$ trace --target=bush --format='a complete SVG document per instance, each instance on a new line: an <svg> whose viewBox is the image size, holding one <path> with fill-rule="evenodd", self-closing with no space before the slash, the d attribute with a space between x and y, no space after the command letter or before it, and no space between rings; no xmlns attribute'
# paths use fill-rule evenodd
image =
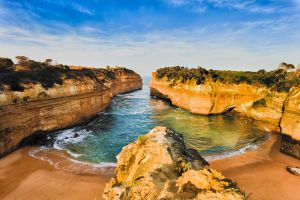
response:
<svg viewBox="0 0 300 200"><path fill-rule="evenodd" d="M103 84L103 82L108 80L112 80L116 78L116 73L125 72L130 73L134 73L133 71L122 67L105 69L92 69L88 68L76 69L70 69L69 66L59 64L55 65L51 65L50 59L48 59L44 62L38 62L31 60L24 56L19 56L17 57L19 65L26 66L22 71L14 71L15 67L13 63L10 59L6 58L0 58L0 72L2 72L0 78L0 87L2 90L4 85L10 86L10 90L15 91L22 91L26 88L21 84L35 83L39 83L46 89L53 87L56 84L63 84L64 80L71 79L75 79L80 80L84 78L88 78L93 80L99 84Z"/></svg>
<svg viewBox="0 0 300 200"><path fill-rule="evenodd" d="M259 100L258 100L254 102L253 102L252 106L253 108L266 107L267 105L266 104L266 100L265 99L261 99Z"/></svg>
<svg viewBox="0 0 300 200"><path fill-rule="evenodd" d="M246 72L238 71L214 70L211 69L207 71L206 69L200 67L192 69L177 66L175 67L167 67L156 70L157 78L160 79L166 77L168 81L171 81L170 86L172 87L179 83L184 83L189 80L196 80L197 85L203 84L207 80L229 84L239 84L244 83L263 86L279 92L288 92L291 87L296 86L300 86L300 74L296 72L288 72L283 69L279 69L268 72L264 70L260 70L257 72L244 71Z"/></svg>
<svg viewBox="0 0 300 200"><path fill-rule="evenodd" d="M12 60L8 58L4 58L0 57L0 73L2 73L12 71L14 70L14 66L13 66L14 64Z"/></svg>

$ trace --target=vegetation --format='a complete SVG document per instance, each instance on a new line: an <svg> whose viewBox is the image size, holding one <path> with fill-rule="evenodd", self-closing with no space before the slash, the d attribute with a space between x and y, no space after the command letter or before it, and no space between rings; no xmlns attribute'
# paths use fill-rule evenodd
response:
<svg viewBox="0 0 300 200"><path fill-rule="evenodd" d="M176 164L176 169L175 169L177 174L180 175L189 170L190 168L191 170L191 166L190 163L186 163L182 158L178 158Z"/></svg>
<svg viewBox="0 0 300 200"><path fill-rule="evenodd" d="M137 143L140 147L141 146L145 144L147 140L147 137L142 135L140 135L139 137L138 135Z"/></svg>
<svg viewBox="0 0 300 200"><path fill-rule="evenodd" d="M106 81L115 79L115 74L121 72L134 73L133 71L122 67L111 68L105 69L82 68L76 69L72 69L66 65L59 64L53 65L51 59L47 59L43 62L39 62L31 60L24 56L17 56L16 59L18 63L14 64L12 60L7 58L0 58L0 89L3 90L5 86L9 86L10 90L15 91L22 91L25 89L24 84L33 83L40 83L43 87L47 89L52 87L56 84L61 84L67 79L77 79L79 80L85 77L89 78L95 81L100 84Z"/></svg>
<svg viewBox="0 0 300 200"><path fill-rule="evenodd" d="M161 79L165 77L171 82L170 85L172 87L179 83L185 83L189 80L195 80L197 85L203 84L207 80L224 83L233 84L248 83L246 84L259 85L264 86L276 91L283 92L287 92L291 87L296 86L300 86L300 71L287 71L293 69L294 69L291 64L286 64L287 67L271 71L260 70L256 72L246 71L237 71L215 70L207 70L200 67L191 69L186 67L182 67L178 66L174 67L168 67L162 68L157 70L157 78Z"/></svg>
<svg viewBox="0 0 300 200"><path fill-rule="evenodd" d="M1 58L0 56L0 73L2 73L9 72L14 70L13 66L14 64L11 59L7 58Z"/></svg>
<svg viewBox="0 0 300 200"><path fill-rule="evenodd" d="M266 101L265 99L262 99L258 100L254 102L253 101L252 107L256 108L265 107L267 106Z"/></svg>

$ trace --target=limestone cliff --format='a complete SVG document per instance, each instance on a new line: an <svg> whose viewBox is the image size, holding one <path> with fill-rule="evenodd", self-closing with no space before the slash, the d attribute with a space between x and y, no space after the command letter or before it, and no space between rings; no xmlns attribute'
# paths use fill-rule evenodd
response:
<svg viewBox="0 0 300 200"><path fill-rule="evenodd" d="M207 167L207 163L199 154L196 150L191 149L187 149L183 141L182 135L178 134L171 130L165 127L156 127L147 134L138 138L138 140L124 147L117 157L118 162L115 171L115 175L106 186L104 193L104 199L114 200L121 199L149 200L156 199L173 199L177 200L190 199L201 200L218 199L231 200L245 199L244 193L240 190L236 184L229 179L224 177L221 173L213 169Z"/></svg>
<svg viewBox="0 0 300 200"><path fill-rule="evenodd" d="M174 85L166 78L157 79L155 71L150 82L151 94L153 96L170 100L173 105L183 108L193 113L206 115L213 114L220 114L230 110L241 115L254 120L253 122L266 131L272 131L281 132L291 137L292 140L300 141L300 87L293 87L287 92L281 92L259 85L253 85L245 83L235 84L227 84L207 79L201 84L196 84L196 80L189 80L184 83L179 82Z"/></svg>
<svg viewBox="0 0 300 200"><path fill-rule="evenodd" d="M73 78L65 79L62 84L55 84L53 87L45 89L39 82L22 84L26 88L22 91L12 91L6 85L0 94L0 157L5 155L18 147L22 140L36 133L40 133L53 131L76 125L84 122L106 108L110 103L114 95L141 89L142 85L142 81L140 76L134 72L118 69L110 71L112 78L106 78L104 71L89 69L94 73L96 77L85 75Z"/></svg>

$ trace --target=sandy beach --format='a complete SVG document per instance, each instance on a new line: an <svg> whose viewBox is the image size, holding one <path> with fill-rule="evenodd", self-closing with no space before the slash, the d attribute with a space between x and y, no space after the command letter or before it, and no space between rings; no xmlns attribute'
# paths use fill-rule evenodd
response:
<svg viewBox="0 0 300 200"><path fill-rule="evenodd" d="M277 134L272 134L270 139L260 146L253 150L237 156L220 160L217 160L210 163L212 167L222 172L222 174L238 183L240 187L244 189L249 197L249 199L258 200L298 200L300 196L300 177L291 174L286 170L286 166L300 166L300 160L290 157L279 152L280 144L280 136Z"/></svg>
<svg viewBox="0 0 300 200"><path fill-rule="evenodd" d="M82 174L67 172L61 169L57 169L47 162L32 157L27 153L34 147L25 147L5 157L0 160L0 199L5 199L9 200L14 199L34 200L41 199L64 199L81 200L85 199L89 200L102 199L102 193L106 183L112 175L112 168L94 175ZM291 174L286 171L286 166L300 166L300 161L291 157L279 153L279 147L280 141L278 135L273 135L270 139L255 149L240 155L220 160L210 162L212 167L220 171L226 176L237 182L246 192L250 199L269 200L280 200L285 199L294 200L299 199L300 193L299 187L300 183L300 178Z"/></svg>
<svg viewBox="0 0 300 200"><path fill-rule="evenodd" d="M65 200L69 199L76 200L97 200L102 199L102 193L106 183L112 174L109 169L109 173L101 175L90 175L70 173L60 169L61 170L56 169L47 162L29 156L28 152L33 147L27 147L20 149L0 160L0 199L11 200L41 200L39 199L48 200Z"/></svg>

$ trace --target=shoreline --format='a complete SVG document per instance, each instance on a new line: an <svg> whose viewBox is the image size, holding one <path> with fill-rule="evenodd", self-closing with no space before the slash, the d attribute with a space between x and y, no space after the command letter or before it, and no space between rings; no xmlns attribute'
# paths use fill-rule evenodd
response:
<svg viewBox="0 0 300 200"><path fill-rule="evenodd" d="M50 154L51 158L55 158L59 169L51 165L47 162L30 156L29 153L34 147L27 146L20 149L1 159L0 160L0 199L74 199L102 199L102 195L105 185L113 175L113 167L106 167L96 171L93 175L84 172L84 169L90 170L90 165L77 165L72 162L67 163L66 161L54 154ZM243 188L250 199L283 199L296 200L300 195L299 187L300 181L299 177L292 175L286 170L286 166L300 166L300 161L292 157L283 154L279 152L280 142L280 134L271 134L269 139L255 148L241 154L217 160L210 161L210 166L221 172L225 176L237 182L241 188ZM67 167L60 168L59 164ZM67 172L70 168L72 172ZM78 167L78 172L75 171Z"/></svg>

